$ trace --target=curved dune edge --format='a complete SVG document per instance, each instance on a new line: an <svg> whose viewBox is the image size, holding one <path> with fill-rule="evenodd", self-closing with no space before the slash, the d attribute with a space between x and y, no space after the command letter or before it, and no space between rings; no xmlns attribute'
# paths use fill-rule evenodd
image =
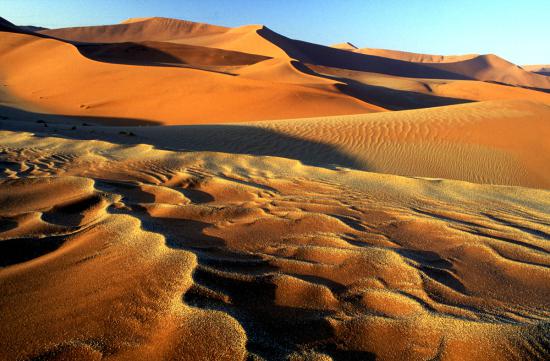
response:
<svg viewBox="0 0 550 361"><path fill-rule="evenodd" d="M474 360L549 357L544 345L548 342L550 251L547 241L550 236L549 192L527 188L481 185L457 181L417 179L348 170L334 170L312 167L284 158L241 156L221 153L160 151L148 145L125 146L99 141L79 141L2 131L0 154L5 165L0 188L0 290L1 294L0 357L4 359L40 357L44 359L121 359L242 360L248 358L339 359L456 359L457 355Z"/></svg>

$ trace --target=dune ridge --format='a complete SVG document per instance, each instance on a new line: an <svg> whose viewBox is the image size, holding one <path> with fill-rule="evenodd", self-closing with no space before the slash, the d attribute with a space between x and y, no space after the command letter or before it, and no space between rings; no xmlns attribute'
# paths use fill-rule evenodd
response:
<svg viewBox="0 0 550 361"><path fill-rule="evenodd" d="M100 42L104 43L119 42L154 41L163 41L173 39L183 35L190 36L197 36L212 33L222 33L228 30L228 28L219 26L176 19L157 17L150 17L152 18L130 19L119 24L99 26L89 26L41 30L39 33L62 39L81 42Z"/></svg>
<svg viewBox="0 0 550 361"><path fill-rule="evenodd" d="M478 54L452 55L438 55L417 53L386 49L368 48L357 48L353 51L359 53L378 56L400 60L423 63L441 63L454 62L472 59L473 58L479 56Z"/></svg>

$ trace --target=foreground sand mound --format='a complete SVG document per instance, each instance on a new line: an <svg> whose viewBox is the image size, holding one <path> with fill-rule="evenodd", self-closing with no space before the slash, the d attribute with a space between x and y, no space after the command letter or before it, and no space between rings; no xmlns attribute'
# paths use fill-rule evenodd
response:
<svg viewBox="0 0 550 361"><path fill-rule="evenodd" d="M486 186L446 180L427 180L309 167L288 159L209 153L159 151L148 145L125 146L97 141L75 141L2 131L0 154L3 167L0 190L0 314L0 359L79 359L270 360L274 359L323 360L467 359L471 360L548 359L550 272L550 220L548 191L514 187Z"/></svg>

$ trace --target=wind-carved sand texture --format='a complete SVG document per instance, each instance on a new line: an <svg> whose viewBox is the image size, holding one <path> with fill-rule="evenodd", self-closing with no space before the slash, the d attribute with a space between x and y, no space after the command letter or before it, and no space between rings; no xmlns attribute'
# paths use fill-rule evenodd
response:
<svg viewBox="0 0 550 361"><path fill-rule="evenodd" d="M6 132L1 135L4 172L0 192L2 239L0 244L2 311L0 354L4 360L39 356L90 359L241 359L247 354L271 359L291 356L297 359L325 355L340 359L352 358L461 359L544 357L548 339L550 256L548 242L550 227L548 191L510 187L488 186L453 181L414 179L360 172L309 167L283 158L232 156L221 153L181 153L155 150L145 145L125 146L95 141L75 141Z"/></svg>
<svg viewBox="0 0 550 361"><path fill-rule="evenodd" d="M448 57L373 49L359 49L349 42L328 47L290 39L260 25L229 28L166 18L140 18L104 26L28 31L0 18L0 360L337 360L547 360L550 356L550 82L537 68L521 68L493 55Z"/></svg>

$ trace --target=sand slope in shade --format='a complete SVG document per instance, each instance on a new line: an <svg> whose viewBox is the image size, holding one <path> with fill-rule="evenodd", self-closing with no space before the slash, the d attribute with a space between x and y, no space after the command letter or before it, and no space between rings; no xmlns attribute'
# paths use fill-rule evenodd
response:
<svg viewBox="0 0 550 361"><path fill-rule="evenodd" d="M43 359L115 359L242 360L246 357L309 359L426 359L454 360L458 355L472 360L547 357L550 265L548 191L483 185L444 180L437 181L310 167L283 158L240 156L217 153L181 153L155 150L148 145L125 146L97 141L75 141L6 132L1 133L1 155L5 166L0 187L1 220L0 285L1 292L0 357L6 359L39 357Z"/></svg>

